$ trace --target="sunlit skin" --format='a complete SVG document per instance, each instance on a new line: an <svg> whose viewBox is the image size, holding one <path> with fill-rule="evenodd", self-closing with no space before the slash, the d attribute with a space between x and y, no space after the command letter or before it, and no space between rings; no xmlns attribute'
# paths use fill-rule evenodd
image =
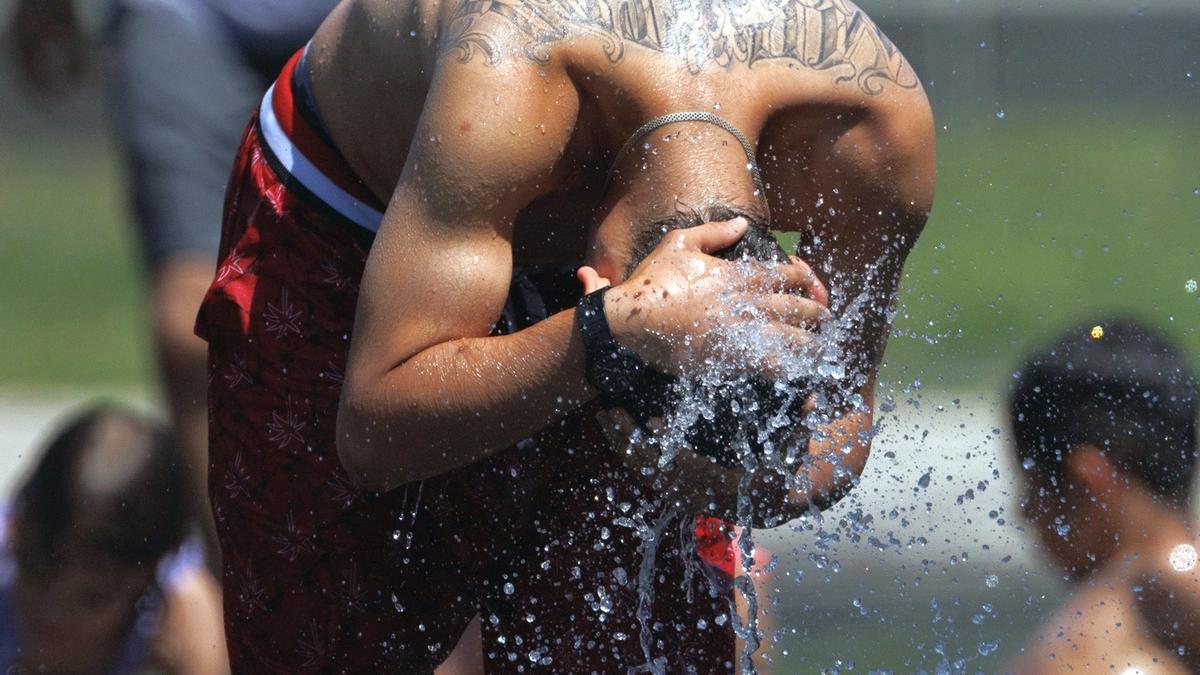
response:
<svg viewBox="0 0 1200 675"><path fill-rule="evenodd" d="M754 495L776 523L831 503L853 485L869 452L875 377L885 347L903 266L929 215L935 178L932 113L919 81L897 49L849 1L836 0L820 10L797 0L763 3L751 17L744 3L617 3L348 0L342 3L312 39L307 58L315 106L337 151L370 192L387 206L363 273L337 420L337 457L357 485L376 492L442 476L489 458L574 413L600 395L586 380L586 358L572 308L510 335L492 335L509 293L514 265L587 263L596 275L614 282L605 309L614 338L660 370L684 374L706 358L769 377L787 356L798 357L830 321L845 322L845 401L820 412L826 419L806 450L817 460L803 472L806 485L793 491L776 474L773 489ZM672 215L720 205L754 216L777 230L799 233L801 259L775 266L734 264L711 255L736 244L749 224L722 218L668 235L649 258L625 275L637 227ZM781 354L729 363L730 345L715 334L745 320L738 309L749 304L763 316L762 333L779 338ZM714 125L677 124L648 136L619 162L616 152L644 122L666 113L713 110L746 135L750 157L731 132ZM700 463L677 499L731 515L736 481L723 476L710 481ZM767 41L747 50L743 33L773 25ZM701 13L725 22L728 39L701 28ZM587 434L599 452L587 454L612 461L603 436ZM619 471L621 490L637 487ZM814 292L817 278L829 292ZM753 179L758 166L765 189Z"/></svg>
<svg viewBox="0 0 1200 675"><path fill-rule="evenodd" d="M1064 464L1064 474L1057 489L1034 469L1022 471L1022 510L1049 560L1074 582L1074 595L1025 648L1023 656L1009 669L1015 673L1103 672L1182 673L1192 672L1160 638L1144 615L1133 588L1145 586L1148 577L1168 573L1180 577L1171 567L1171 552L1180 545L1195 541L1186 511L1157 497L1147 488L1112 463L1102 451L1087 444L1072 449ZM1186 587L1195 579L1183 581Z"/></svg>
<svg viewBox="0 0 1200 675"><path fill-rule="evenodd" d="M336 146L371 189L390 203L365 270L338 421L338 451L343 464L362 485L378 490L447 472L498 452L596 396L583 377L584 357L569 310L509 337L488 337L503 305L513 263L565 262L590 258L602 277L617 277L602 261L627 256L630 225L719 202L766 214L775 229L802 232L802 247L829 290L834 315L862 293L869 297L856 320L849 367L865 377L854 386L869 408L904 259L928 217L934 182L932 119L928 103L914 77L872 93L832 71L807 70L793 60L703 65L630 44L617 64L586 31L553 43L548 63L533 63L522 50L528 36L491 13L471 26L497 45L490 60L469 50L437 53L455 3L344 2L319 31L310 50L315 97ZM703 257L737 240L730 227L674 237L659 249L660 261L618 282L608 303L613 334L651 363L677 372L707 354L703 348L684 355L676 346L701 323L731 321L719 308L730 299L768 302L775 328L801 344L821 310L766 283L729 284L728 264ZM657 132L625 160L607 194L603 190L613 153L638 126L658 114L695 109L718 111L757 142L767 195L757 195L742 149L728 133L714 126L680 124ZM846 413L818 442L841 449L844 471L812 470L813 491L791 506L795 513L830 501L849 486L866 461L872 414L863 410ZM685 302L626 289L647 280ZM799 275L793 270L784 276L796 287ZM403 453L389 439L405 438Z"/></svg>

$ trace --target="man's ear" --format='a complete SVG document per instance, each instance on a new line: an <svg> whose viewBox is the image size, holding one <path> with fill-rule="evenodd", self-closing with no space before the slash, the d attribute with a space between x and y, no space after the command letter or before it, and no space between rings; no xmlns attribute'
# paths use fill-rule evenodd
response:
<svg viewBox="0 0 1200 675"><path fill-rule="evenodd" d="M1064 464L1065 476L1070 484L1086 488L1091 496L1107 501L1116 493L1124 490L1127 480L1117 468L1106 453L1096 446L1086 443L1075 446L1066 457Z"/></svg>

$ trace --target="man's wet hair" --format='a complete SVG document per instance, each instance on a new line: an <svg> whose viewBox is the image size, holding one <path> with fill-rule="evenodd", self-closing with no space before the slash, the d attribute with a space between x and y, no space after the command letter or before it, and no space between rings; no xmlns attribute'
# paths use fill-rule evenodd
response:
<svg viewBox="0 0 1200 675"><path fill-rule="evenodd" d="M742 375L714 390L710 387L689 386L679 378L648 369L643 374L638 389L623 398L608 403L628 410L644 428L651 418L669 418L691 402L684 399L705 391L711 398L707 407L711 414L699 416L685 431L684 438L696 453L713 458L722 465L733 466L740 462L736 446L747 447L756 454L763 450L761 430L764 422L783 413L792 424L766 435L779 451L796 440L795 429L799 427L805 397L806 383L791 383L791 389L780 390L773 382L761 377ZM728 260L752 260L786 264L790 258L769 230L765 214L723 205L685 210L635 229L629 268L630 272L654 250L668 232L741 217L749 221L749 229L736 244L713 255Z"/></svg>
<svg viewBox="0 0 1200 675"><path fill-rule="evenodd" d="M183 541L189 517L186 476L166 430L125 409L102 404L77 415L49 442L29 477L18 489L12 509L16 528L15 551L19 564L42 567L60 562L65 546L81 547L85 552L152 569L156 561Z"/></svg>
<svg viewBox="0 0 1200 675"><path fill-rule="evenodd" d="M696 208L683 208L666 217L635 225L632 232L630 255L626 271L626 277L656 248L666 234L670 231L695 227L706 223L728 221L738 217L745 218L749 224L748 232L734 247L717 253L716 257L732 260L748 258L760 260L786 263L789 257L770 233L768 215L764 212L753 208L737 207L725 204L715 204Z"/></svg>
<svg viewBox="0 0 1200 675"><path fill-rule="evenodd" d="M1128 319L1101 323L1102 334L1086 324L1071 329L1049 347L1032 355L1018 373L1010 404L1011 422L1019 455L1024 465L1062 485L1064 459L1072 449L1087 443L1103 451L1120 468L1158 496L1178 505L1188 498L1197 456L1197 380L1182 354L1157 332Z"/></svg>

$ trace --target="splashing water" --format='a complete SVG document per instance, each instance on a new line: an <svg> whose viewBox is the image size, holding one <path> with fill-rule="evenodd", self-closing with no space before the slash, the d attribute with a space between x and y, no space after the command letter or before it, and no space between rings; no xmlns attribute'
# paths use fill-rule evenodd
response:
<svg viewBox="0 0 1200 675"><path fill-rule="evenodd" d="M798 350L770 327L760 308L729 303L726 311L745 320L711 332L722 346L725 359L694 358L695 371L674 383L677 403L653 429L634 435L657 451L656 485L662 493L697 491L696 478L679 467L695 455L688 436L695 427L729 412L716 406L731 405L737 427L732 434L731 449L736 462L728 470L730 480L736 477L736 499L732 514L741 530L737 543L742 563L733 587L748 607L745 621L739 619L734 597L729 598L729 614L715 618L719 626L733 616L733 629L746 645L739 657L741 672L756 673L752 658L763 642L759 629L759 602L753 581L755 570L753 528L760 525L774 526L788 519L777 508L791 489L805 495L811 486L803 471L808 444L820 425L832 420L834 410L867 410L867 406L856 390L866 382L866 375L847 369L846 347L870 296L867 290L844 305L836 318L825 323L806 347ZM682 519L690 525L690 514L675 508L639 527L641 561L638 576L638 619L641 626L641 645L645 662L630 673L665 673L665 657L653 653L654 642L650 616L654 601L654 572L661 536L668 524ZM775 375L773 397L733 399L719 395L746 380L744 364L771 364ZM714 571L684 553L686 573L701 572L715 589ZM796 404L812 395L816 400L812 410L795 419ZM654 513L656 505L647 501L640 505L639 513ZM822 458L835 463L835 471L845 471L838 456ZM772 494L764 494L763 484L774 485Z"/></svg>
<svg viewBox="0 0 1200 675"><path fill-rule="evenodd" d="M652 675L666 675L667 660L662 656L655 657L652 653L653 643L653 632L651 623L654 600L654 573L657 562L659 545L668 525L679 517L679 508L671 508L664 511L654 522L652 526L642 522L637 529L642 542L639 551L641 559L638 576L638 600L637 617L640 628L640 644L646 664L630 669L629 673L648 673Z"/></svg>

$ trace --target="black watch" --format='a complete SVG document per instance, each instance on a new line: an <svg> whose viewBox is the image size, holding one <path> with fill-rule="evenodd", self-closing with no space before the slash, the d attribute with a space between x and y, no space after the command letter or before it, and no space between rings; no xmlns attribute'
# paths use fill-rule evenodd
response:
<svg viewBox="0 0 1200 675"><path fill-rule="evenodd" d="M611 334L604 308L604 296L611 287L606 287L584 296L577 305L576 321L582 337L586 355L586 377L588 382L602 393L602 403L609 407L608 403L626 398L635 391L646 366L634 351L617 343Z"/></svg>

